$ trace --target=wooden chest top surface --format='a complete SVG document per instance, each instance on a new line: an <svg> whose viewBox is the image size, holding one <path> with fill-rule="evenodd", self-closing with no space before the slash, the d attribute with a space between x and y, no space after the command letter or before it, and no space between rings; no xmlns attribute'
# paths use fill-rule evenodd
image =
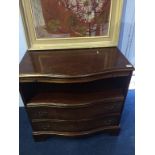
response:
<svg viewBox="0 0 155 155"><path fill-rule="evenodd" d="M20 69L20 76L21 78L40 77L48 77L52 78L65 79L69 78L70 79L87 77L96 76L98 80L99 78L100 80L99 76L105 74L114 72L129 71L133 70L133 67L128 61L121 53L118 48L114 47L113 47L108 48L86 49L81 50L81 49L72 50L50 51L33 51L35 52L30 51L26 52L26 53L20 64L19 71Z"/></svg>

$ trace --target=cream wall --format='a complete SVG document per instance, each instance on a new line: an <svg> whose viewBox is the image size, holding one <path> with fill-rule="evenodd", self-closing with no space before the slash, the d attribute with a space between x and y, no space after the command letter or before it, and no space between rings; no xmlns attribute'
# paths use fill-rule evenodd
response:
<svg viewBox="0 0 155 155"><path fill-rule="evenodd" d="M135 64L135 0L124 0L123 17L122 15L121 29L119 43L119 47L122 52L134 66Z"/></svg>
<svg viewBox="0 0 155 155"><path fill-rule="evenodd" d="M25 37L23 25L22 21L21 14L19 14L19 62L20 62L26 51L27 47L27 45ZM20 107L24 105L23 104L20 94L19 96L19 105Z"/></svg>

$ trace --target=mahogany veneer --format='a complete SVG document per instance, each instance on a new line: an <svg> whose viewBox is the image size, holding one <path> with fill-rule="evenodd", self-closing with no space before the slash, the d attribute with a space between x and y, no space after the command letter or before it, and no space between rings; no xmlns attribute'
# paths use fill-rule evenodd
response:
<svg viewBox="0 0 155 155"><path fill-rule="evenodd" d="M45 137L53 134L69 136L76 136L88 134L100 131L118 131L122 111L132 73L134 69L132 65L128 61L121 53L117 47L109 47L107 48L84 49L45 51L27 51L20 64L20 73L19 77L20 83L20 92L23 100L32 126L34 138Z"/></svg>

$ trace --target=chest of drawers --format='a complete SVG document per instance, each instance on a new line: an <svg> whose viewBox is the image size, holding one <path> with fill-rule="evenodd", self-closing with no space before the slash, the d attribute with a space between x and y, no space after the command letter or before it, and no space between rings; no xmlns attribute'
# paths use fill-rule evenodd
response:
<svg viewBox="0 0 155 155"><path fill-rule="evenodd" d="M84 49L54 51L27 51L20 64L20 73L19 77L20 85L20 91L31 125L32 125L33 135L35 139L52 135L77 136L89 134L101 131L118 131L122 112L132 72L134 68L115 46L108 48Z"/></svg>

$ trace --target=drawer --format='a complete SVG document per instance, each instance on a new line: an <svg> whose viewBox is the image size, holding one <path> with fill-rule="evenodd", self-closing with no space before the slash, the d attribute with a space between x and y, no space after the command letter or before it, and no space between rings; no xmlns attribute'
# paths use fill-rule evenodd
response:
<svg viewBox="0 0 155 155"><path fill-rule="evenodd" d="M104 103L102 102L90 104L86 106L69 107L65 107L47 106L43 106L27 107L27 110L29 115L31 119L56 119L71 120L75 120L91 118L96 117L100 115L104 115L114 113L119 113L121 112L122 104L124 104L120 101L121 102L116 101L118 102L112 102Z"/></svg>
<svg viewBox="0 0 155 155"><path fill-rule="evenodd" d="M32 120L32 126L34 131L50 131L67 132L74 132L87 131L104 127L110 126L114 126L119 124L119 115L112 115L114 116L99 117L95 119L91 119L75 120L42 120Z"/></svg>

